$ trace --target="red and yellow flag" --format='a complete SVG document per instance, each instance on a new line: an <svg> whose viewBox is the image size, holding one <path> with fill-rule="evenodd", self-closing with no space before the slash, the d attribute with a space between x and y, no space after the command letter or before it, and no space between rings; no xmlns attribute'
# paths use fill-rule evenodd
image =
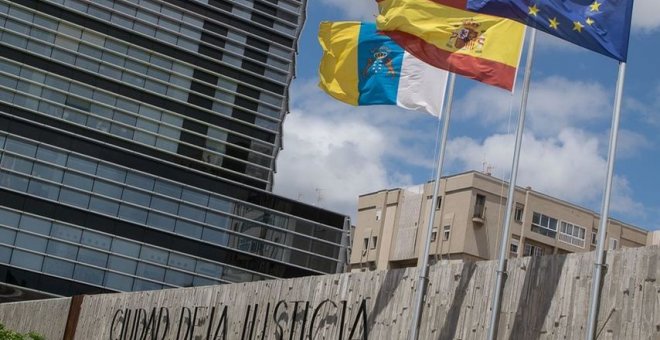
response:
<svg viewBox="0 0 660 340"><path fill-rule="evenodd" d="M524 25L515 21L463 10L467 0L379 0L380 14L377 18L377 27L414 56L436 67L511 91L514 85L524 37Z"/></svg>

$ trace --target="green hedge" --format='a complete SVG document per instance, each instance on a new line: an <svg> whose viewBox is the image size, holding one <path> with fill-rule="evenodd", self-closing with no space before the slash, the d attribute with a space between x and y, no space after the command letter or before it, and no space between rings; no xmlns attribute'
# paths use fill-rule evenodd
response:
<svg viewBox="0 0 660 340"><path fill-rule="evenodd" d="M4 325L0 324L0 340L45 340L44 337L33 332L30 332L26 334L21 334L17 332L10 330L6 329Z"/></svg>

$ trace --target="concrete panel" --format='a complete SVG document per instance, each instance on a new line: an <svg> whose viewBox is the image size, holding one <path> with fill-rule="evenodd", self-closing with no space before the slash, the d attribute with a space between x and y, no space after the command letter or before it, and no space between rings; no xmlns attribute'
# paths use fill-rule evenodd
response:
<svg viewBox="0 0 660 340"><path fill-rule="evenodd" d="M65 329L71 298L58 298L56 299L42 300L27 302L17 302L0 304L0 322L7 328L21 333L34 332L44 336L46 340L55 339L62 339Z"/></svg>
<svg viewBox="0 0 660 340"><path fill-rule="evenodd" d="M408 334L417 273L415 268L331 275L227 285L117 294L85 296L81 308L75 339L372 339L405 339ZM581 339L585 336L594 257L594 253L519 258L509 261L498 325L498 339ZM598 326L599 339L660 339L660 246L610 251L607 256L607 272L604 276ZM497 263L493 261L474 262L444 261L430 267L430 280L420 326L420 339L484 339L488 331L491 301ZM68 299L53 300L0 305L0 320L11 328L23 331L33 330L48 335L47 339L59 339L63 331L69 303Z"/></svg>

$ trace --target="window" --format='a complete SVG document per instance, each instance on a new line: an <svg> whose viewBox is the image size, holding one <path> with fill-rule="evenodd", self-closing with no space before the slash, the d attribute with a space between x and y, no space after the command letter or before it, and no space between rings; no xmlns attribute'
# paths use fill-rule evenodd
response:
<svg viewBox="0 0 660 340"><path fill-rule="evenodd" d="M376 249L377 243L377 236L373 236L372 239L371 249Z"/></svg>
<svg viewBox="0 0 660 340"><path fill-rule="evenodd" d="M598 232L597 230L593 230L591 236L592 234L591 240L591 244L593 245L597 245L598 237Z"/></svg>
<svg viewBox="0 0 660 340"><path fill-rule="evenodd" d="M15 245L18 247L36 251L39 252L43 252L46 250L47 240L44 238L38 237L30 234L24 233L19 232L16 236L15 241Z"/></svg>
<svg viewBox="0 0 660 340"><path fill-rule="evenodd" d="M525 244L523 256L542 256L544 252L543 248L533 245L529 244Z"/></svg>
<svg viewBox="0 0 660 340"><path fill-rule="evenodd" d="M519 245L520 240L512 239L510 245L510 253L509 257L516 257L518 253Z"/></svg>
<svg viewBox="0 0 660 340"><path fill-rule="evenodd" d="M438 196L437 199L436 206L436 210L439 210L441 208L442 202L442 196Z"/></svg>
<svg viewBox="0 0 660 340"><path fill-rule="evenodd" d="M431 233L431 238L430 242L435 242L437 238L437 228L433 228L432 235Z"/></svg>
<svg viewBox="0 0 660 340"><path fill-rule="evenodd" d="M524 206L523 204L517 203L515 208L514 215L514 220L517 222L522 222L523 218Z"/></svg>
<svg viewBox="0 0 660 340"><path fill-rule="evenodd" d="M557 226L557 219L535 212L534 211L533 216L531 230L534 232L553 238L557 237L556 236Z"/></svg>
<svg viewBox="0 0 660 340"><path fill-rule="evenodd" d="M82 236L81 243L98 249L109 250L112 238L108 236L86 230L84 230Z"/></svg>
<svg viewBox="0 0 660 340"><path fill-rule="evenodd" d="M44 256L42 256L27 252L22 251L17 249L14 249L11 259L10 263L23 268L31 269L37 271L41 271Z"/></svg>
<svg viewBox="0 0 660 340"><path fill-rule="evenodd" d="M70 96L67 96L65 103L65 105L84 111L90 111L91 107L91 103L89 101Z"/></svg>
<svg viewBox="0 0 660 340"><path fill-rule="evenodd" d="M451 227L450 225L447 225L443 226L443 241L448 241L450 236L450 231Z"/></svg>
<svg viewBox="0 0 660 340"><path fill-rule="evenodd" d="M376 221L379 221L381 219L382 215L382 210L380 209L376 211Z"/></svg>
<svg viewBox="0 0 660 340"><path fill-rule="evenodd" d="M137 261L117 256L113 255L110 255L107 262L107 267L114 270L130 274L134 274L136 270L137 266Z"/></svg>
<svg viewBox="0 0 660 340"><path fill-rule="evenodd" d="M369 238L367 237L368 238L364 238L364 245L363 249L366 250L368 249L369 242Z"/></svg>
<svg viewBox="0 0 660 340"><path fill-rule="evenodd" d="M473 217L475 217L483 219L485 216L485 206L486 198L484 195L478 194L477 193L476 197L474 209L474 213Z"/></svg>
<svg viewBox="0 0 660 340"><path fill-rule="evenodd" d="M565 243L571 244L580 247L584 247L585 243L586 229L576 225L566 222L562 221L560 227L559 240Z"/></svg>
<svg viewBox="0 0 660 340"><path fill-rule="evenodd" d="M45 257L42 270L47 273L52 274L59 276L66 277L70 277L73 275L74 265L75 264L71 263L57 259Z"/></svg>
<svg viewBox="0 0 660 340"><path fill-rule="evenodd" d="M613 238L610 238L609 241L609 250L616 250L618 247L618 240Z"/></svg>
<svg viewBox="0 0 660 340"><path fill-rule="evenodd" d="M76 259L78 250L78 247L65 243L53 240L49 240L48 245L46 252L53 255L65 258L72 259Z"/></svg>

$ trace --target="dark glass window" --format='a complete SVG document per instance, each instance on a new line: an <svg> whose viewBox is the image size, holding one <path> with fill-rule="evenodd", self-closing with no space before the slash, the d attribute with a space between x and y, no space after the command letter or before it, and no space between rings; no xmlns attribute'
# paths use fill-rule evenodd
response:
<svg viewBox="0 0 660 340"><path fill-rule="evenodd" d="M95 174L96 172L97 163L92 161L87 160L74 155L69 155L67 162L67 166L73 169L81 171L87 173L91 174Z"/></svg>
<svg viewBox="0 0 660 340"><path fill-rule="evenodd" d="M139 262L137 267L136 276L147 278L158 281L163 281L165 272L165 268L155 266L150 264Z"/></svg>
<svg viewBox="0 0 660 340"><path fill-rule="evenodd" d="M108 255L104 253L97 251L85 248L80 248L78 254L78 261L100 267L105 267L108 259Z"/></svg>
<svg viewBox="0 0 660 340"><path fill-rule="evenodd" d="M15 244L18 247L31 250L42 253L46 251L47 240L44 238L29 234L19 232L16 237Z"/></svg>
<svg viewBox="0 0 660 340"><path fill-rule="evenodd" d="M12 226L17 227L19 224L19 218L20 220L21 216L19 213L3 209L0 209L0 224L8 226Z"/></svg>
<svg viewBox="0 0 660 340"><path fill-rule="evenodd" d="M125 273L130 274L134 274L136 270L137 266L137 261L121 257L120 256L110 255L108 262L108 268Z"/></svg>
<svg viewBox="0 0 660 340"><path fill-rule="evenodd" d="M202 234L202 227L198 225L194 224L190 222L178 219L176 222L175 233L188 236L195 238L200 238Z"/></svg>
<svg viewBox="0 0 660 340"><path fill-rule="evenodd" d="M27 174L31 174L33 163L32 161L27 160L11 155L6 154L2 156L2 161L0 164L5 169L10 169L22 173Z"/></svg>
<svg viewBox="0 0 660 340"><path fill-rule="evenodd" d="M89 101L74 97L70 96L67 96L65 103L65 105L84 111L90 111L91 107L91 103Z"/></svg>
<svg viewBox="0 0 660 340"><path fill-rule="evenodd" d="M200 221L204 221L205 219L205 212L203 209L184 204L180 204L178 215L182 217L188 218L194 220Z"/></svg>
<svg viewBox="0 0 660 340"><path fill-rule="evenodd" d="M5 150L13 152L20 154L31 157L34 157L36 153L36 145L11 138L7 138L5 145Z"/></svg>
<svg viewBox="0 0 660 340"><path fill-rule="evenodd" d="M16 231L0 227L0 242L8 244L14 244L16 236Z"/></svg>
<svg viewBox="0 0 660 340"><path fill-rule="evenodd" d="M39 146L37 153L37 158L43 161L50 163L61 165L65 165L66 163L67 156L63 153L43 146Z"/></svg>
<svg viewBox="0 0 660 340"><path fill-rule="evenodd" d="M63 179L63 184L81 189L87 191L91 191L93 186L93 179L87 176L76 173L69 171L65 171Z"/></svg>
<svg viewBox="0 0 660 340"><path fill-rule="evenodd" d="M48 183L33 179L29 181L28 189L28 193L36 195L42 197L54 200L58 199L59 193L59 187Z"/></svg>
<svg viewBox="0 0 660 340"><path fill-rule="evenodd" d="M60 202L73 205L85 209L89 206L89 195L84 193L79 192L71 189L62 188L60 193L59 200Z"/></svg>
<svg viewBox="0 0 660 340"><path fill-rule="evenodd" d="M124 182L126 177L126 171L117 167L111 166L102 163L98 165L96 174L101 177L115 181L120 182Z"/></svg>
<svg viewBox="0 0 660 340"><path fill-rule="evenodd" d="M19 267L33 270L40 271L42 266L43 260L43 256L31 253L16 249L14 249L11 258L10 263Z"/></svg>
<svg viewBox="0 0 660 340"><path fill-rule="evenodd" d="M105 250L109 250L111 242L111 237L97 233L86 230L83 233L81 243L88 246L96 248Z"/></svg>
<svg viewBox="0 0 660 340"><path fill-rule="evenodd" d="M119 204L113 201L97 197L92 197L90 201L89 208L91 210L105 214L111 215L112 216L116 216L119 208Z"/></svg>
<svg viewBox="0 0 660 340"><path fill-rule="evenodd" d="M12 249L8 247L0 245L0 262L3 263L9 263L10 261L11 256L12 252ZM2 230L0 227L0 232L1 234Z"/></svg>
<svg viewBox="0 0 660 340"><path fill-rule="evenodd" d="M73 260L77 258L78 247L73 245L58 241L53 240L49 240L48 245L46 252L49 254Z"/></svg>
<svg viewBox="0 0 660 340"><path fill-rule="evenodd" d="M93 190L95 192L107 196L114 198L121 199L122 189L123 188L118 185L100 180L96 179L94 183Z"/></svg>
<svg viewBox="0 0 660 340"><path fill-rule="evenodd" d="M157 210L176 215L178 212L178 203L162 197L152 196L150 207Z"/></svg>
<svg viewBox="0 0 660 340"><path fill-rule="evenodd" d="M126 276L114 273L109 272L105 274L105 278L104 285L110 288L115 289L121 291L131 291L133 287L133 278Z"/></svg>
<svg viewBox="0 0 660 340"><path fill-rule="evenodd" d="M132 257L138 258L140 250L140 245L135 243L120 239L116 238L112 240L112 245L111 249L113 253L118 253Z"/></svg>
<svg viewBox="0 0 660 340"><path fill-rule="evenodd" d="M150 210L148 217L147 224L161 230L173 231L175 224L175 219L171 217L151 211Z"/></svg>
<svg viewBox="0 0 660 340"><path fill-rule="evenodd" d="M192 275L168 269L165 275L165 282L178 286L185 287L189 287L193 285L193 277Z"/></svg>
<svg viewBox="0 0 660 340"><path fill-rule="evenodd" d="M103 282L103 271L80 264L76 264L75 266L73 278L80 281L98 285L101 285Z"/></svg>
<svg viewBox="0 0 660 340"><path fill-rule="evenodd" d="M51 222L42 219L27 215L22 215L20 223L20 228L26 230L32 231L44 235L49 235L51 227Z"/></svg>
<svg viewBox="0 0 660 340"><path fill-rule="evenodd" d="M74 263L64 261L59 259L51 258L46 257L44 260L43 267L43 271L47 273L59 276L67 277L71 277L73 275L74 267Z"/></svg>
<svg viewBox="0 0 660 340"><path fill-rule="evenodd" d="M140 258L149 261L165 265L167 262L168 257L168 253L164 250L158 249L142 245L141 251Z"/></svg>
<svg viewBox="0 0 660 340"><path fill-rule="evenodd" d="M140 224L145 224L147 219L147 211L145 210L128 204L122 203L119 210L119 217Z"/></svg>
<svg viewBox="0 0 660 340"><path fill-rule="evenodd" d="M136 187L148 190L150 191L153 190L154 184L154 179L137 173L129 172L126 177L126 184L130 186Z"/></svg>
<svg viewBox="0 0 660 340"><path fill-rule="evenodd" d="M57 223L53 223L51 231L51 235L52 237L77 243L80 242L81 237L82 233L81 230L68 226Z"/></svg>
<svg viewBox="0 0 660 340"><path fill-rule="evenodd" d="M187 271L194 271L195 267L196 260L190 257L184 255L172 253L169 258L168 265L174 267L186 270Z"/></svg>
<svg viewBox="0 0 660 340"><path fill-rule="evenodd" d="M133 286L133 290L136 291L153 290L157 290L162 289L163 285L152 282L138 279L135 279Z"/></svg>

